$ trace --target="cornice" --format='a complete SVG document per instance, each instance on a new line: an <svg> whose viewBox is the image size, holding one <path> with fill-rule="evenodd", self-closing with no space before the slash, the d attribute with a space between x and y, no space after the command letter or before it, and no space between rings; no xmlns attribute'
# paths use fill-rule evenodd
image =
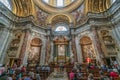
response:
<svg viewBox="0 0 120 80"><path fill-rule="evenodd" d="M26 17L20 17L16 15L13 13L11 12L13 11L11 11L5 6L1 3L0 4L0 12L1 16L2 16L6 19L12 23L17 25L22 24L29 22L29 23L34 25L35 26L39 27L40 29L44 29L45 30L45 28L43 28L43 27L36 24L34 18L35 17L31 15Z"/></svg>
<svg viewBox="0 0 120 80"><path fill-rule="evenodd" d="M117 18L113 17L113 16L120 15L119 12L120 14L120 3L115 2L109 9L103 12L99 13L89 13L87 14L87 18L85 22L83 24L79 25L76 27L75 28L76 30L79 29L79 28L84 26L87 25L101 26L109 26L117 24L120 20L120 18L117 16ZM107 22L104 21L105 19L106 21Z"/></svg>
<svg viewBox="0 0 120 80"><path fill-rule="evenodd" d="M76 27L77 28L74 27L75 30L80 29L78 28L83 27L87 24L90 24L96 26L111 26L113 24L117 24L120 20L119 16L120 16L119 12L120 12L120 3L116 3L116 1L111 7L111 9L110 7L107 11L100 13L88 13L87 16L88 19L83 24ZM22 24L28 22L30 23L28 24L33 24L35 26L40 28L41 29L45 30L47 28L44 28L40 26L35 23L34 18L31 14L31 16L23 17L16 16L15 14L14 14L2 4L0 2L0 10L1 16L2 16L6 19L10 21L11 23L18 24ZM101 21L104 20L109 20L106 22L100 22L101 19ZM119 18L115 18L116 15L119 15L118 17Z"/></svg>

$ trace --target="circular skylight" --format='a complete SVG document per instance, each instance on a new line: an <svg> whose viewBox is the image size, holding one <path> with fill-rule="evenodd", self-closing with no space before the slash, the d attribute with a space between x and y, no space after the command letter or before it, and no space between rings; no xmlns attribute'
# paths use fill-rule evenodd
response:
<svg viewBox="0 0 120 80"><path fill-rule="evenodd" d="M67 6L73 2L74 1L76 0L43 0L43 2L47 3L49 5L55 7L59 7L57 8L62 7L63 7Z"/></svg>

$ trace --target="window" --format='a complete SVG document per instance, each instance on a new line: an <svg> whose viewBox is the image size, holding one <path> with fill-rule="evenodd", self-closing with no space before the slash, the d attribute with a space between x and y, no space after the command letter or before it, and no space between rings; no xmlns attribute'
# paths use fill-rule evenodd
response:
<svg viewBox="0 0 120 80"><path fill-rule="evenodd" d="M58 26L55 31L67 31L67 28L64 26Z"/></svg>
<svg viewBox="0 0 120 80"><path fill-rule="evenodd" d="M49 0L43 0L44 2L49 3Z"/></svg>
<svg viewBox="0 0 120 80"><path fill-rule="evenodd" d="M63 7L64 5L64 1L62 0L57 0L57 7Z"/></svg>
<svg viewBox="0 0 120 80"><path fill-rule="evenodd" d="M52 4L50 4L50 0L43 0L42 1L50 5L51 6L58 7L64 7L68 5L69 5L68 3L67 5L64 3L68 2L65 0L52 0L54 1L51 0L53 2L53 6ZM71 4L73 1L76 1L74 0L71 0L70 3Z"/></svg>
<svg viewBox="0 0 120 80"><path fill-rule="evenodd" d="M11 10L11 8L10 4L8 0L0 0L0 2L1 2L7 7L9 7L7 8Z"/></svg>

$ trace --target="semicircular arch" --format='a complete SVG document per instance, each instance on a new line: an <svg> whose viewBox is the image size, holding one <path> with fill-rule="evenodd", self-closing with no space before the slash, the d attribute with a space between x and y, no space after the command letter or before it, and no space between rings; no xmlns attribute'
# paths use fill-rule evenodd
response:
<svg viewBox="0 0 120 80"><path fill-rule="evenodd" d="M46 24L51 24L54 18L55 19L56 17L63 16L63 20L66 19L67 19L69 23L71 23L75 24L75 21L72 15L71 14L67 14L59 13L60 14L55 14L48 16L47 21L46 19Z"/></svg>

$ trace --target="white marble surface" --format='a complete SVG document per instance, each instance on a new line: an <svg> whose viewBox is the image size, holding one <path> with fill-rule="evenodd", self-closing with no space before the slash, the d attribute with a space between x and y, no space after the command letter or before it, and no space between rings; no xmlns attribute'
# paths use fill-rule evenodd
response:
<svg viewBox="0 0 120 80"><path fill-rule="evenodd" d="M51 73L47 80L68 80L68 77L66 72L60 72L62 73L54 72L52 73ZM59 76L60 76L60 77L59 78Z"/></svg>

